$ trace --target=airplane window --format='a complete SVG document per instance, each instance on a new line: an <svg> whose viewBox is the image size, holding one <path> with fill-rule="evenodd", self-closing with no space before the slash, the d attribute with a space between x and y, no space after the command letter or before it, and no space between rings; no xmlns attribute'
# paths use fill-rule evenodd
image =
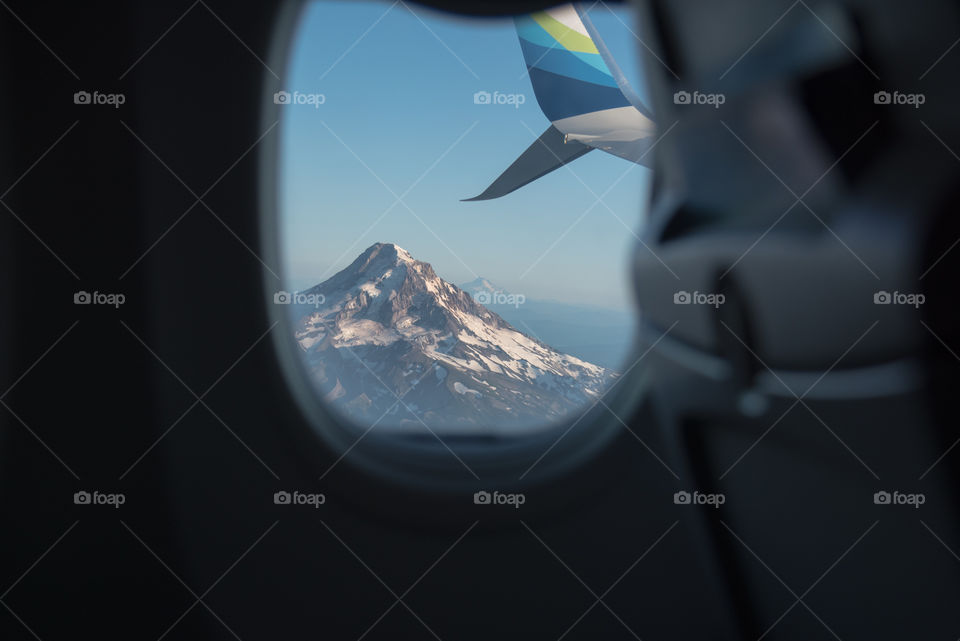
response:
<svg viewBox="0 0 960 641"><path fill-rule="evenodd" d="M647 198L655 130L637 58L638 46L632 13L620 7L567 5L515 19L467 19L400 2L314 2L303 7L280 90L273 97L280 118L279 229L283 289L272 294L283 310L316 394L336 415L360 430L499 436L530 433L577 419L620 380L631 366L636 320L628 268Z"/></svg>

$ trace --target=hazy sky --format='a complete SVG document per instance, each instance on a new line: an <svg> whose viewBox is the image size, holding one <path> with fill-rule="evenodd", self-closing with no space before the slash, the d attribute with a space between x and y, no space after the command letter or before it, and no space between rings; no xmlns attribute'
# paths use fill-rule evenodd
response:
<svg viewBox="0 0 960 641"><path fill-rule="evenodd" d="M632 249L649 188L650 170L596 150L554 172L500 199L482 202L459 202L480 193L549 126L532 93L512 20L467 20L418 7L372 2L315 2L307 6L294 41L284 86L289 91L324 95L323 105L290 105L282 110L281 207L285 278L290 289L304 289L329 278L374 242L393 242L409 250L415 258L431 263L441 277L458 285L481 275L510 291L529 297L628 309L628 254ZM612 53L641 96L647 92L638 79L637 50L631 13L597 3L589 13ZM520 106L473 103L475 91L522 94L526 102Z"/></svg>

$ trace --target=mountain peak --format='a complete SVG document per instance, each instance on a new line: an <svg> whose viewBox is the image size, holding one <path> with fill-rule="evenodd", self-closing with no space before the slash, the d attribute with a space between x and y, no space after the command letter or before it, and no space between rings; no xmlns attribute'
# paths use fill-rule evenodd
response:
<svg viewBox="0 0 960 641"><path fill-rule="evenodd" d="M410 264L417 262L408 251L393 243L387 243L377 242L369 247L355 260L353 264L369 265L375 261L380 261L391 262L397 264L405 263Z"/></svg>
<svg viewBox="0 0 960 641"><path fill-rule="evenodd" d="M309 291L323 295L321 306L295 310L298 315L296 335L323 395L334 395L341 410L372 420L383 418L389 425L415 427L424 424L474 426L506 428L543 423L596 398L614 374L603 368L559 352L536 339L523 334L462 289L439 278L429 264L415 259L405 250L391 243L374 243L342 271ZM410 394L402 405L396 402L397 396Z"/></svg>
<svg viewBox="0 0 960 641"><path fill-rule="evenodd" d="M478 277L471 281L460 285L460 288L468 293L475 298L479 294L483 293L488 295L500 293L506 295L510 294L504 289L497 286L487 279L483 277Z"/></svg>
<svg viewBox="0 0 960 641"><path fill-rule="evenodd" d="M460 287L466 291L471 292L475 290L491 291L497 291L497 288L486 278L478 276L477 278L467 283L460 285Z"/></svg>

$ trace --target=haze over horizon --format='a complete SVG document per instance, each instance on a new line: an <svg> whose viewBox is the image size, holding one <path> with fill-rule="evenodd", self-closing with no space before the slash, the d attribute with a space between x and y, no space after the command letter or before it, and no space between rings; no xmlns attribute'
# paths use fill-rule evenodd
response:
<svg viewBox="0 0 960 641"><path fill-rule="evenodd" d="M513 294L522 294L528 301L553 302L579 307L603 309L613 311L630 311L619 306L609 306L589 302L575 301L569 301L531 296L522 291L518 291L505 286L498 281L481 274L467 281L456 281L447 277L436 268L431 261L419 256L397 243L384 240L377 240L358 254L362 255L376 245L392 245L409 253L417 260L431 265L442 280L461 288L479 281L486 281L496 290L504 291ZM357 256L353 256L350 260L344 261L343 267L329 274L323 280L313 279L305 276L297 279L290 279L287 284L291 291L302 292L322 284L327 280L350 266Z"/></svg>

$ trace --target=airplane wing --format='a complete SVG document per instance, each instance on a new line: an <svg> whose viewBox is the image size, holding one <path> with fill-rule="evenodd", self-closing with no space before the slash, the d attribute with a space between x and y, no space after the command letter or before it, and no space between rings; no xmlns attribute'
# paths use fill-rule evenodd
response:
<svg viewBox="0 0 960 641"><path fill-rule="evenodd" d="M506 195L594 149L582 143L574 141L564 144L564 135L552 124L540 137L525 150L523 154L484 191L479 195L463 201L491 200Z"/></svg>
<svg viewBox="0 0 960 641"><path fill-rule="evenodd" d="M480 195L464 200L475 201L501 197L547 174L596 148L642 164L654 132L652 115L632 90L586 15L573 5L566 5L515 19L516 29L533 90L541 110L552 124L525 152Z"/></svg>

